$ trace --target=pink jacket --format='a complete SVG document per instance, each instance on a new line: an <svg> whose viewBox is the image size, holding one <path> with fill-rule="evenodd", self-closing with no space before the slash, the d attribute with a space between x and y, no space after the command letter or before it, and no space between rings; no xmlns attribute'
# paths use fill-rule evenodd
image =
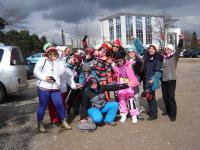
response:
<svg viewBox="0 0 200 150"><path fill-rule="evenodd" d="M137 87L135 86L139 85L139 83L132 68L132 64L135 62L131 62L127 60L126 61L124 65L125 70L128 77L129 81L133 82L133 86L131 87ZM115 71L117 79L117 83L119 84L120 83L119 79L120 69L118 66L116 66L112 69Z"/></svg>

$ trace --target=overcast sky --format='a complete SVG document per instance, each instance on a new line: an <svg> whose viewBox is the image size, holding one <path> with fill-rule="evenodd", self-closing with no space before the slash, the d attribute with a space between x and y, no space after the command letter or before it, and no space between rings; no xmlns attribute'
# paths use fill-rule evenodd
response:
<svg viewBox="0 0 200 150"><path fill-rule="evenodd" d="M182 30L190 30L191 32L196 31L199 37L200 35L200 0L0 0L0 4L1 10L4 8L13 8L18 9L26 22L24 25L31 33L35 33L47 36L49 40L51 40L58 37L61 28L64 29L65 34L70 33L74 24L78 24L87 28L87 32L89 35L100 36L100 23L98 20L103 16L105 17L117 13L121 12L125 12L149 14L162 14L162 12L166 12L176 18L180 19L179 24Z"/></svg>

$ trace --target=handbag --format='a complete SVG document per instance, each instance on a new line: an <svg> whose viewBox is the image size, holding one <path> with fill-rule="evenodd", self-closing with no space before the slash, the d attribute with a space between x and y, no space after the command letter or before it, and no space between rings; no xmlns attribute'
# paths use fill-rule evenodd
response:
<svg viewBox="0 0 200 150"><path fill-rule="evenodd" d="M94 132L96 129L96 125L92 120L91 118L87 118L89 119L85 119L80 122L79 123L77 126L77 128L80 130L78 131L85 132Z"/></svg>

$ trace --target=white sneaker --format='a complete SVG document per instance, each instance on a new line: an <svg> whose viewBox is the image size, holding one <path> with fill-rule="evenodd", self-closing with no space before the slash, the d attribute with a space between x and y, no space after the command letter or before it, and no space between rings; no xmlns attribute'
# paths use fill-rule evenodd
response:
<svg viewBox="0 0 200 150"><path fill-rule="evenodd" d="M137 116L132 116L132 123L136 124L137 122Z"/></svg>
<svg viewBox="0 0 200 150"><path fill-rule="evenodd" d="M120 122L123 123L126 121L127 117L127 115L126 114L122 114L121 117Z"/></svg>

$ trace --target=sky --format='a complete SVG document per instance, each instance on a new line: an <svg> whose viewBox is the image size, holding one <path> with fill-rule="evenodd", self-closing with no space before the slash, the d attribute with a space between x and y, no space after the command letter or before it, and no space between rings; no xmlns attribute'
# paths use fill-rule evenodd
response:
<svg viewBox="0 0 200 150"><path fill-rule="evenodd" d="M0 0L0 6L3 11L7 9L15 9L19 10L18 13L23 21L23 25L21 24L24 28L29 30L31 33L35 33L39 35L45 35L48 39L50 41L60 38L61 29L63 29L66 37L70 37L73 31L77 27L82 28L89 36L100 37L100 24L99 20L103 17L109 16L121 12L125 12L160 15L164 13L172 16L180 20L179 23L180 28L185 31L186 30L191 32L196 31L198 36L200 35L200 0L135 0ZM1 11L0 15L3 15L3 12Z"/></svg>

